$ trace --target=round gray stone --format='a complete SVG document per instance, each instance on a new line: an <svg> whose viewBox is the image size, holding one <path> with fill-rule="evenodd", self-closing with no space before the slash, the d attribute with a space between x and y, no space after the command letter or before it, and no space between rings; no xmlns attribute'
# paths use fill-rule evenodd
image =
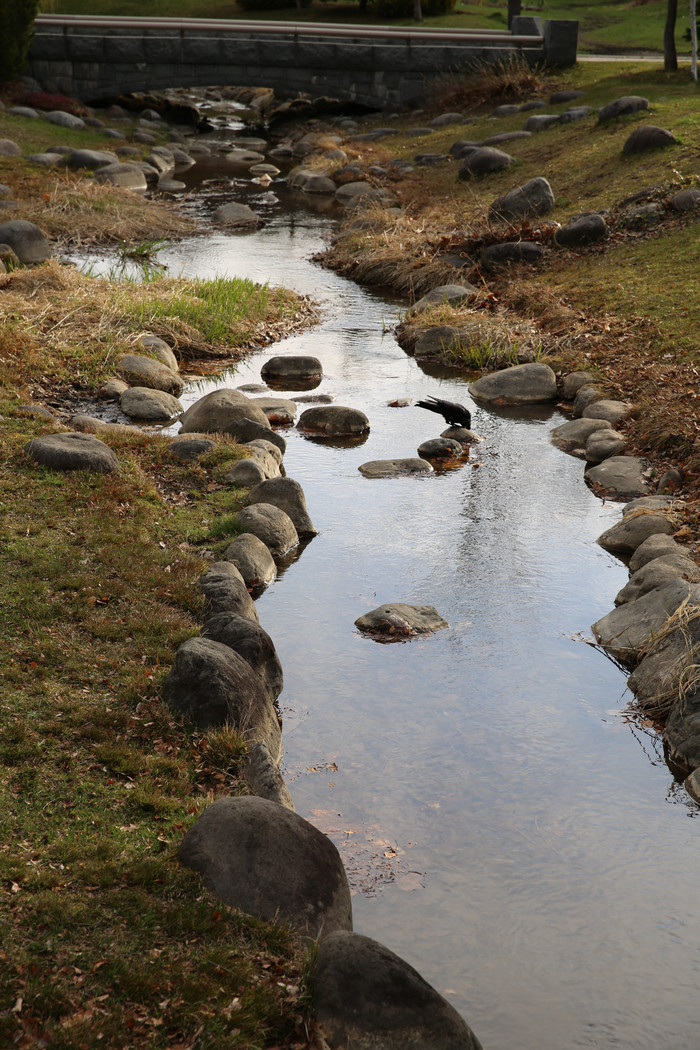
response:
<svg viewBox="0 0 700 1050"><path fill-rule="evenodd" d="M304 537L316 535L317 531L314 527L307 510L305 496L301 485L291 477L276 477L264 481L250 491L246 501L248 505L261 504L266 504L278 507L290 517L299 536Z"/></svg>
<svg viewBox="0 0 700 1050"><path fill-rule="evenodd" d="M534 362L511 367L482 377L468 388L474 399L490 403L508 405L546 403L557 400L556 375L548 365L538 362Z"/></svg>
<svg viewBox="0 0 700 1050"><path fill-rule="evenodd" d="M239 654L256 672L274 701L283 690L283 670L272 639L262 627L249 619L233 613L220 613L208 618L201 635L229 647Z"/></svg>
<svg viewBox="0 0 700 1050"><path fill-rule="evenodd" d="M491 205L489 209L489 219L493 221L503 220L507 221L529 217L540 217L549 213L555 207L555 199L549 182L544 177L537 177L497 198Z"/></svg>
<svg viewBox="0 0 700 1050"><path fill-rule="evenodd" d="M266 360L261 369L261 378L268 384L278 386L284 386L289 389L304 389L310 386L318 385L323 376L323 368L318 358L308 355L279 355Z"/></svg>
<svg viewBox="0 0 700 1050"><path fill-rule="evenodd" d="M214 222L226 225L236 229L248 229L253 228L259 225L261 220L260 215L247 205L234 202L218 206L213 213L213 218Z"/></svg>
<svg viewBox="0 0 700 1050"><path fill-rule="evenodd" d="M82 470L94 473L119 473L121 468L118 459L110 447L91 434L71 432L48 435L31 440L24 448L25 453L37 463L54 470Z"/></svg>
<svg viewBox="0 0 700 1050"><path fill-rule="evenodd" d="M269 549L258 537L250 533L244 533L233 540L225 552L224 560L231 562L239 570L247 589L252 590L266 586L274 580L276 575L276 566Z"/></svg>
<svg viewBox="0 0 700 1050"><path fill-rule="evenodd" d="M460 284L446 284L435 287L415 303L409 311L410 315L420 314L432 306L443 304L456 305L473 300L479 293L476 287L468 283Z"/></svg>
<svg viewBox="0 0 700 1050"><path fill-rule="evenodd" d="M656 126L648 125L641 125L632 132L625 142L622 151L624 156L667 147L674 144L678 141L670 131Z"/></svg>
<svg viewBox="0 0 700 1050"><path fill-rule="evenodd" d="M274 556L280 557L298 545L299 539L297 532L291 519L281 508L268 504L260 503L242 508L237 515L237 522L242 531L251 533L263 541Z"/></svg>
<svg viewBox="0 0 700 1050"><path fill-rule="evenodd" d="M361 464L358 468L363 475L369 478L384 478L411 475L421 475L432 474L434 470L430 463L421 458L397 458L395 459L374 460Z"/></svg>
<svg viewBox="0 0 700 1050"><path fill-rule="evenodd" d="M228 561L214 562L200 579L199 586L204 596L208 617L220 613L232 612L258 623L259 619L256 606L249 593L242 575L234 564Z"/></svg>
<svg viewBox="0 0 700 1050"><path fill-rule="evenodd" d="M258 424L258 429L261 433L256 432L255 436L265 436L272 440L270 425L264 413L256 407L253 401L238 391L230 388L221 388L213 391L201 398L186 410L182 418L182 425L180 433L233 433L229 428L233 425L245 420ZM246 439L234 434L240 440Z"/></svg>
<svg viewBox="0 0 700 1050"><path fill-rule="evenodd" d="M514 158L508 154L493 147L486 147L482 146L467 155L460 166L458 174L459 179L466 180L476 176L484 175L508 167L514 163Z"/></svg>
<svg viewBox="0 0 700 1050"><path fill-rule="evenodd" d="M49 242L46 236L35 224L28 221L19 219L10 221L0 224L0 243L9 245L16 254L22 264L29 264L40 263L51 257L51 250Z"/></svg>
<svg viewBox="0 0 700 1050"><path fill-rule="evenodd" d="M120 406L125 415L132 419L137 419L149 422L166 422L177 417L181 414L183 407L180 401L172 395L162 390L157 390L147 387L136 386L126 389L120 396Z"/></svg>
<svg viewBox="0 0 700 1050"><path fill-rule="evenodd" d="M361 410L335 405L313 407L305 410L300 416L298 428L309 433L324 435L329 437L362 435L368 432L370 427L367 416Z"/></svg>
<svg viewBox="0 0 700 1050"><path fill-rule="evenodd" d="M675 527L665 515L651 512L647 513L642 511L623 517L621 521L604 532L598 539L598 543L607 550L615 554L626 555L633 553L642 543L652 535L659 534L671 535L675 531Z"/></svg>
<svg viewBox="0 0 700 1050"><path fill-rule="evenodd" d="M640 496L649 495L650 484L645 475L650 465L649 461L643 458L627 456L613 456L599 464L587 469L584 476L596 493L608 499L624 501Z"/></svg>
<svg viewBox="0 0 700 1050"><path fill-rule="evenodd" d="M121 375L131 386L147 387L177 396L184 388L185 384L181 377L169 367L157 359L137 354L125 354L118 360L118 367Z"/></svg>

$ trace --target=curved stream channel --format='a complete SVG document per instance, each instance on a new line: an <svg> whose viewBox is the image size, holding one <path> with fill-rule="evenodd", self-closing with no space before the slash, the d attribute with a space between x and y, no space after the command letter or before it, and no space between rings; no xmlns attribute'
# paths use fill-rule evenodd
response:
<svg viewBox="0 0 700 1050"><path fill-rule="evenodd" d="M265 226L247 236L216 233L179 244L159 255L172 274L244 276L296 289L324 301L325 319L319 327L252 355L229 373L190 386L181 400L188 405L216 386L260 382L260 365L273 354L310 353L322 359L325 377L317 391L364 411L372 422L369 439L357 448L330 447L287 430L286 470L305 490L310 515L319 533L258 600L261 625L272 635L283 665L284 772L298 812L329 833L339 847L353 882L355 930L376 938L410 962L462 1012L487 1050L560 1050L571 1047L688 1050L700 1044L700 895L697 891L700 845L697 807L674 785L655 736L626 714L625 676L584 640L593 621L610 610L628 572L595 543L601 532L619 519L620 505L604 505L584 485L582 463L552 447L548 434L563 419L557 410L514 413L475 406L474 428L486 438L463 468L423 479L368 480L356 468L366 460L413 455L419 443L444 429L441 419L415 407L389 408L388 401L434 395L468 403L467 378L453 372L428 374L401 351L390 332L399 306L315 265L309 258L327 242L329 219L255 189L248 203L265 210ZM434 604L451 626L436 635L399 644L381 644L360 636L352 624L360 614L388 601Z"/></svg>

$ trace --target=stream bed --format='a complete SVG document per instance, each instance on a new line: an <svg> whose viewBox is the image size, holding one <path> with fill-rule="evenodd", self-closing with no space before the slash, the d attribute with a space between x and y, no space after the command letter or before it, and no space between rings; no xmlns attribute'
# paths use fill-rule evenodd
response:
<svg viewBox="0 0 700 1050"><path fill-rule="evenodd" d="M700 840L696 806L672 780L655 733L627 713L626 675L585 640L627 579L626 568L596 545L597 537L620 518L620 505L603 503L585 487L582 462L553 448L548 435L564 418L558 410L501 411L471 405L466 375L421 367L401 350L390 332L404 304L367 291L309 261L327 242L330 220L301 206L275 184L271 196L251 187L246 202L265 211L265 225L244 236L216 232L175 245L158 256L171 274L244 277L289 287L323 302L323 324L250 356L229 372L191 385L181 398L186 407L213 388L259 382L261 364L273 354L314 354L323 362L324 378L317 391L368 414L372 429L365 444L341 448L303 437L295 428L287 429L286 472L302 484L317 535L257 601L261 625L272 635L283 666L283 771L298 812L328 833L341 850L352 883L355 930L378 939L411 963L457 1007L488 1050L561 1050L565 1048L688 1050L698 1047L700 955ZM472 406L475 430L485 438L462 468L424 478L366 479L356 468L367 460L415 455L418 444L443 430L443 420L412 405L430 394ZM451 626L436 635L383 645L359 635L353 624L358 615L390 600L434 605ZM397 398L411 399L407 408L388 407Z"/></svg>

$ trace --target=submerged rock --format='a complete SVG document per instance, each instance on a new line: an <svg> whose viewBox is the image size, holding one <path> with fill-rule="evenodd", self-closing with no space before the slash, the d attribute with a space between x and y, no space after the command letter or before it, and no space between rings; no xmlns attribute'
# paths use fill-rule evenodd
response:
<svg viewBox="0 0 700 1050"><path fill-rule="evenodd" d="M431 633L449 626L433 606L417 606L404 603L390 603L379 607L359 617L355 622L355 626L361 631L386 640L399 641L421 634Z"/></svg>

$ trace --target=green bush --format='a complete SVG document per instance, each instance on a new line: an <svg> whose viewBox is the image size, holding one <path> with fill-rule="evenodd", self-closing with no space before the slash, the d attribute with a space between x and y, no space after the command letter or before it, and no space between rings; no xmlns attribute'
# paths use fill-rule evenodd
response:
<svg viewBox="0 0 700 1050"><path fill-rule="evenodd" d="M33 36L33 25L38 6L38 0L3 0L0 4L0 82L15 81L23 71Z"/></svg>
<svg viewBox="0 0 700 1050"><path fill-rule="evenodd" d="M403 18L412 17L414 9L413 0L373 0L368 7L372 15L383 18ZM446 14L454 10L457 0L422 0L421 5L423 17L433 17Z"/></svg>

